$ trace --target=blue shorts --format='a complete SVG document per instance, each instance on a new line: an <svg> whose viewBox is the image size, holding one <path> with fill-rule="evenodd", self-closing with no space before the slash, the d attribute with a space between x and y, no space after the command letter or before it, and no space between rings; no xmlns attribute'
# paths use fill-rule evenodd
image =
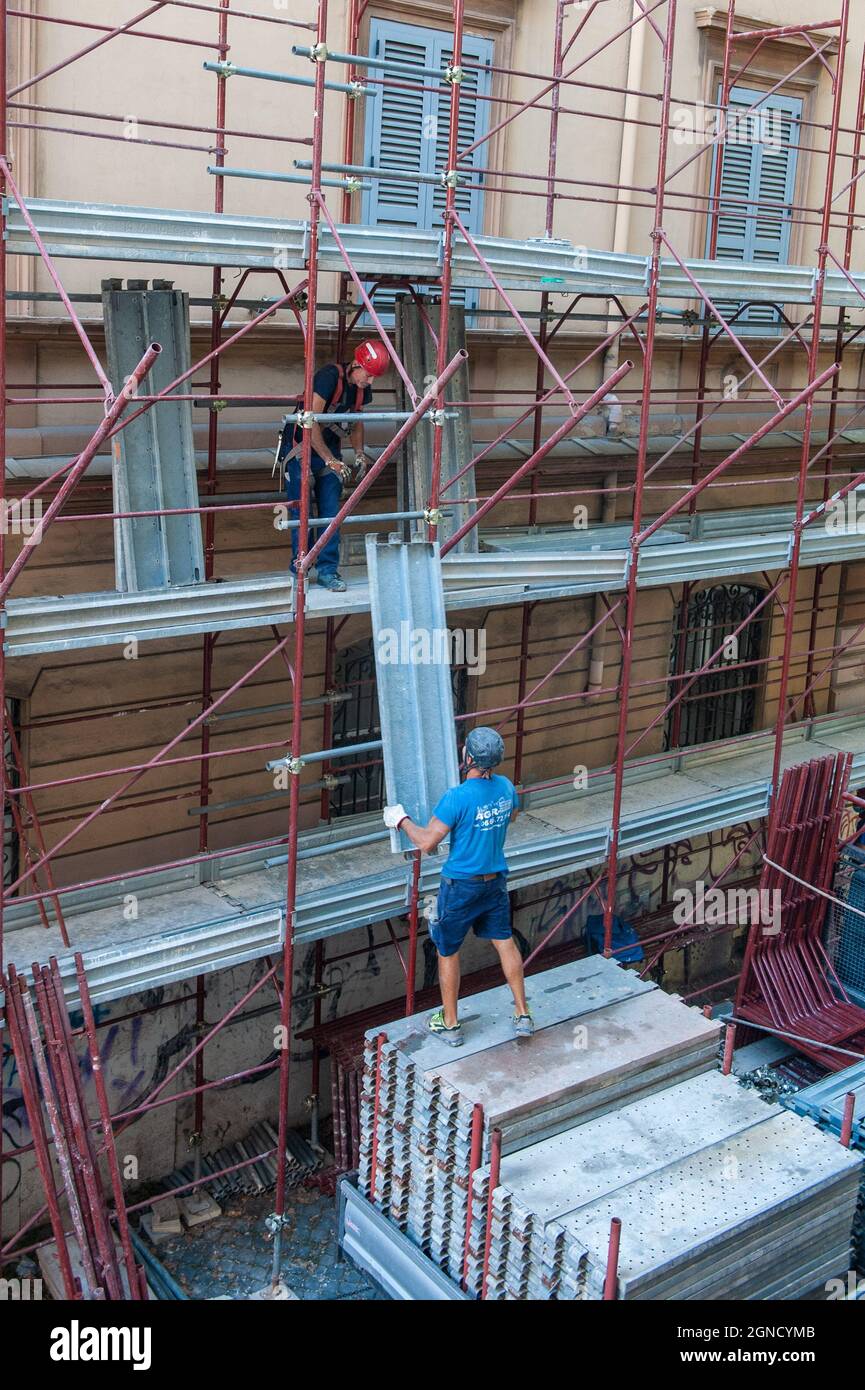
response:
<svg viewBox="0 0 865 1390"><path fill-rule="evenodd" d="M491 880L450 879L442 877L437 903L437 918L430 926L430 936L440 956L450 956L458 952L471 928L480 939L507 940L511 938L511 915L506 873L499 873Z"/></svg>

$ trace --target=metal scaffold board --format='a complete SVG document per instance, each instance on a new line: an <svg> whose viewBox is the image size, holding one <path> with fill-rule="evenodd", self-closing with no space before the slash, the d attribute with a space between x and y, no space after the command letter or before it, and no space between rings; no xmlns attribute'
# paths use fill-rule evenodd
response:
<svg viewBox="0 0 865 1390"><path fill-rule="evenodd" d="M376 536L367 536L366 550L378 698L388 803L401 803L412 820L425 825L442 794L460 781L454 720L449 632L447 628L438 545L416 540L404 544L396 535L382 545ZM391 831L391 847L394 852L413 848L403 832Z"/></svg>
<svg viewBox="0 0 865 1390"><path fill-rule="evenodd" d="M113 439L114 511L120 514L114 522L116 586L119 592L136 592L204 582L205 567L200 518L194 510L198 505L191 401L169 399L135 417ZM157 395L190 367L188 295L172 289L119 289L106 285L103 289L103 307L110 376L115 391L119 390L152 342L163 348L148 378L147 392ZM156 512L163 509L180 513L175 515L123 516L135 512ZM125 413L127 417L140 409L134 401Z"/></svg>
<svg viewBox="0 0 865 1390"><path fill-rule="evenodd" d="M272 269L277 253L284 270L304 270L308 244L308 226L306 222L122 205L107 205L34 198L26 206L51 257ZM628 296L646 298L649 257L582 247L565 240L536 237L520 240L479 235L475 244L505 288L583 294L591 297ZM336 229L359 275L387 274L412 279L438 279L441 266L440 232L347 224ZM683 264L711 298L806 304L813 300L815 272L810 266L739 263L691 259ZM825 276L825 306L861 308L865 275L854 271L849 278L831 267ZM485 287L490 281L466 242L455 236L452 265L454 287ZM665 299L694 300L697 292L679 263L665 258L661 264L660 293ZM34 255L39 253L14 199L8 199L7 250L12 253ZM319 270L343 272L345 264L329 227L320 229Z"/></svg>

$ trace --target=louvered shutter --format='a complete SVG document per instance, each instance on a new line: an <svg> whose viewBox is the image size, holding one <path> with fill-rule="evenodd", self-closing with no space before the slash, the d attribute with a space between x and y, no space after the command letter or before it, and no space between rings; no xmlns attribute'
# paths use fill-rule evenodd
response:
<svg viewBox="0 0 865 1390"><path fill-rule="evenodd" d="M789 258L791 216L802 107L801 99L776 93L762 101L755 113L743 114L762 97L760 91L734 87L729 104L731 137L725 143L722 156L721 201L718 223L717 260L786 264ZM751 305L735 324L757 326L778 324L778 312L769 305ZM735 312L736 304L718 305L722 312Z"/></svg>
<svg viewBox="0 0 865 1390"><path fill-rule="evenodd" d="M447 164L450 93L410 90L390 84L374 86L367 98L364 163L375 167L411 170L433 175L443 172ZM439 229L445 191L435 184L377 180L363 198L362 219L368 225L409 226L421 229ZM370 26L370 54L420 68L443 70L452 59L452 36L443 31L373 19ZM483 65L464 68L460 96L459 149L471 144L489 129L489 102L477 100L478 95L489 95L493 42L466 34L463 45L463 63ZM457 189L456 208L470 232L483 230L483 187ZM488 145L481 145L460 168L484 169L488 161ZM453 302L472 308L477 303L477 290L453 292ZM394 292L379 290L375 297L376 307L385 308L393 302ZM434 79L418 76L417 87L434 86ZM470 183L481 185L484 176L475 172Z"/></svg>
<svg viewBox="0 0 865 1390"><path fill-rule="evenodd" d="M367 112L365 165L412 172L424 168L429 132L434 120L435 93L416 89L400 85L374 85L365 99ZM401 180L390 182L373 180L371 190L364 195L363 220L367 225L404 225L421 228L425 225L428 186ZM427 29L374 19L371 24L370 56L419 68L432 66L433 49ZM372 68L369 75L378 78L388 75ZM429 78L418 77L417 86L429 85ZM394 81L410 83L410 78Z"/></svg>

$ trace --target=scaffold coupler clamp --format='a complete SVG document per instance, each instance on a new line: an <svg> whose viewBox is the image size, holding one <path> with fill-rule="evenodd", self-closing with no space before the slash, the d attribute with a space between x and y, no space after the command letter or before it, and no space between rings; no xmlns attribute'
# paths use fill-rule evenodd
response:
<svg viewBox="0 0 865 1390"><path fill-rule="evenodd" d="M270 1238L274 1237L283 1230L290 1224L290 1216L286 1213L278 1214L274 1212L267 1215L264 1220L264 1226Z"/></svg>
<svg viewBox="0 0 865 1390"><path fill-rule="evenodd" d="M441 184L446 189L451 188L456 189L459 184L459 172L454 169L441 172Z"/></svg>
<svg viewBox="0 0 865 1390"><path fill-rule="evenodd" d="M237 66L228 60L224 60L214 65L212 69L219 78L226 79L236 74Z"/></svg>
<svg viewBox="0 0 865 1390"><path fill-rule="evenodd" d="M463 68L459 65L450 64L444 69L443 80L448 83L458 85L462 82L463 74Z"/></svg>
<svg viewBox="0 0 865 1390"><path fill-rule="evenodd" d="M437 526L441 525L444 519L444 513L439 507L433 508L426 508L423 513L424 522L428 525L433 526Z"/></svg>
<svg viewBox="0 0 865 1390"><path fill-rule="evenodd" d="M346 95L348 100L353 101L357 100L368 95L368 88L363 82L357 79L353 79L347 84L348 88Z"/></svg>
<svg viewBox="0 0 865 1390"><path fill-rule="evenodd" d="M311 46L309 54L310 61L314 63L326 62L328 55L328 49L326 43L320 42Z"/></svg>
<svg viewBox="0 0 865 1390"><path fill-rule="evenodd" d="M432 409L426 413L426 417L430 423L432 423L434 427L441 428L444 424L447 417L445 409Z"/></svg>

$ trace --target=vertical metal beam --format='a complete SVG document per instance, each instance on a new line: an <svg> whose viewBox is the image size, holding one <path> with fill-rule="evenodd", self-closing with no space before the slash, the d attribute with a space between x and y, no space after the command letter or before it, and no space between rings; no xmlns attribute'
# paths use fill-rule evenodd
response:
<svg viewBox="0 0 865 1390"><path fill-rule="evenodd" d="M619 682L619 715L617 727L613 796L604 919L604 955L609 956L611 952L613 915L615 903L626 741L630 706L630 690L637 595L637 579L644 486L648 454L651 396L659 289L660 265L667 153L669 134L673 51L676 16L676 0L668 0L667 20L663 54L663 82L659 108L659 144L650 266L646 337L632 523L631 554L628 572L626 613Z"/></svg>
<svg viewBox="0 0 865 1390"><path fill-rule="evenodd" d="M300 772L291 775L289 796L288 855L286 890L286 924L283 954L283 983L280 1014L280 1042L277 1176L274 1209L273 1257L271 1281L274 1292L279 1285L286 1192L286 1152L290 1073L295 915L297 891L297 851L300 799ZM315 62L315 77L309 205L307 316L304 371L304 410L312 412L317 346L318 281L318 247L321 212L321 173L325 95L325 62ZM296 609L292 704L291 758L300 760L303 735L303 688L305 661L306 588L309 579L302 566L309 542L310 487L312 442L310 429L302 431L298 548L295 585ZM328 0L317 0L316 49L326 53Z"/></svg>

